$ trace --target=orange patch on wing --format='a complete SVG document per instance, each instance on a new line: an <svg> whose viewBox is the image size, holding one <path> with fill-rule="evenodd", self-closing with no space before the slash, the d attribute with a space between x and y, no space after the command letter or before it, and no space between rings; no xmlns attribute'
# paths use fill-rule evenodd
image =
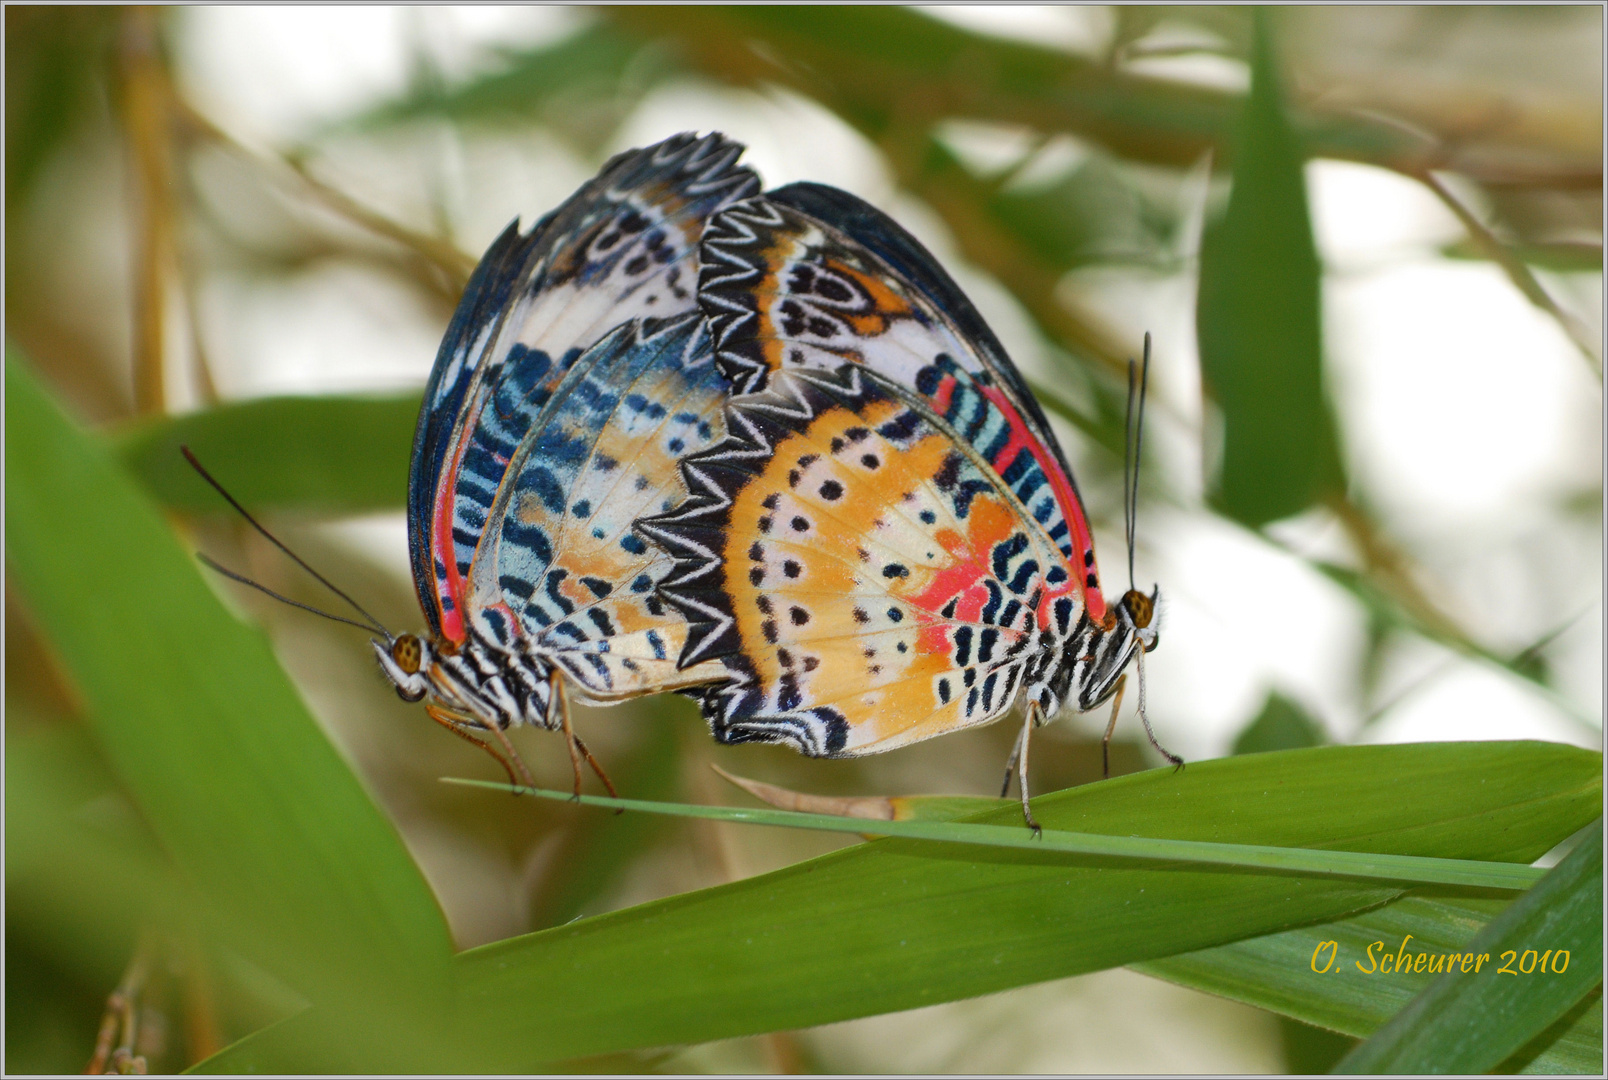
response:
<svg viewBox="0 0 1608 1080"><path fill-rule="evenodd" d="M782 291L780 276L782 268L792 258L802 255L805 250L796 237L786 232L777 232L774 243L762 250L759 257L765 270L754 290L758 323L755 337L760 343L766 365L772 370L781 371L785 347L783 336L772 315L776 299Z"/></svg>
<svg viewBox="0 0 1608 1080"><path fill-rule="evenodd" d="M869 441L838 457L822 452L853 428L875 429L904 409L896 402L879 400L857 413L841 408L821 412L806 432L779 441L761 476L738 491L730 514L725 556L725 582L744 653L760 685L772 689L789 676L800 690L802 707L829 705L843 714L851 730L846 752L871 744L910 741L962 724L958 690L948 704L938 699L934 680L954 668L940 608L959 595L955 619L974 620L989 595L979 580L988 574L988 552L1015 529L1015 513L995 495L978 493L960 530L943 527L922 535L921 551L867 550L880 544L878 523L896 518L906 495L937 476L952 448L937 432L896 453L878 437L875 444L879 465L872 470L859 464ZM828 503L818 494L819 471L795 483L802 461L825 458L841 492ZM782 556L803 568L793 592L788 579L772 572ZM890 554L898 556L905 573L890 576L884 572ZM794 529L793 515L807 520L807 529ZM787 501L766 507L772 495ZM748 575L762 569L758 583Z"/></svg>
<svg viewBox="0 0 1608 1080"><path fill-rule="evenodd" d="M833 272L852 279L862 287L872 300L872 310L861 314L847 314L835 309L834 313L846 318L858 336L865 338L875 337L885 333L894 321L913 317L915 312L905 296L889 286L888 281L879 276L864 274L837 260L828 260L823 264Z"/></svg>
<svg viewBox="0 0 1608 1080"><path fill-rule="evenodd" d="M1017 519L1014 510L989 493L974 496L966 522L965 543L947 551L958 560L938 573L929 587L911 601L929 611L937 612L953 597L959 598L954 614L957 621L976 622L989 594L980 582L992 573L987 561L994 546L1009 537L1016 527Z"/></svg>

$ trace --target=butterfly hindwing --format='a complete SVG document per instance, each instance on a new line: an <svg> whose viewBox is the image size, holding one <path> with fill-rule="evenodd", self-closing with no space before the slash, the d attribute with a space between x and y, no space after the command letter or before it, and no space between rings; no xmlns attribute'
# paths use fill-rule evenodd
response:
<svg viewBox="0 0 1608 1080"><path fill-rule="evenodd" d="M504 648L522 636L564 665L585 697L608 700L707 680L711 668L677 669L685 641L685 623L665 608L655 589L673 561L631 531L636 517L665 511L687 494L675 464L680 456L708 447L723 435L724 380L712 364L701 317L690 312L670 321L637 320L624 324L586 352L568 370L509 463L507 477L488 513L496 525L481 541L469 574L472 629Z"/></svg>
<svg viewBox="0 0 1608 1080"><path fill-rule="evenodd" d="M732 679L704 696L715 734L724 741L781 741L817 756L851 756L879 751L995 719L1012 706L1047 619L1075 620L1080 612L1073 596L1052 596L1060 555L988 467L960 446L946 425L912 397L849 365L837 372L789 372L764 393L734 400L728 410L729 438L682 463L693 497L674 512L641 522L638 528L679 558L661 590L692 622L683 662L721 661Z"/></svg>
<svg viewBox="0 0 1608 1080"><path fill-rule="evenodd" d="M511 225L478 266L440 350L427 390L416 435L409 489L409 533L415 580L432 633L454 643L464 640L469 568L510 459L559 381L584 352L621 324L637 318L670 319L696 310L697 245L708 220L719 208L757 192L758 178L735 162L743 147L719 135L678 135L652 147L619 155L569 200L522 235Z"/></svg>
<svg viewBox="0 0 1608 1080"><path fill-rule="evenodd" d="M1070 470L1031 393L970 302L919 242L869 204L823 185L798 184L730 206L714 218L703 242L699 301L710 321L718 361L739 394L763 391L778 373L859 363L916 394L995 472L1059 548L1065 565L1078 570L1068 588L1079 592L1096 619L1105 618L1106 608L1094 564L1092 534Z"/></svg>

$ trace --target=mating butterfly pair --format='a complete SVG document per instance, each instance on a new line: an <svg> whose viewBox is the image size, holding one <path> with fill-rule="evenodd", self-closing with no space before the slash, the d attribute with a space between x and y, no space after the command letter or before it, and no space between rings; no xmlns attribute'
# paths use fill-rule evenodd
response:
<svg viewBox="0 0 1608 1080"><path fill-rule="evenodd" d="M490 750L530 783L505 730L524 723L566 732L578 791L585 748L570 727L565 691L599 704L675 689L697 697L718 741L788 743L809 756L861 756L998 719L1021 700L1027 715L1015 753L1026 819L1029 732L1069 704L1086 711L1117 695L1128 663L1156 645L1151 596L1130 590L1113 606L1102 593L1089 525L1070 469L1029 389L968 299L915 238L857 197L817 184L795 184L766 193L725 136L684 134L622 156L524 235L511 225L480 262L446 336L427 387L413 450L408 499L409 551L429 634L374 642L382 667L406 699L427 699L431 717Z"/></svg>

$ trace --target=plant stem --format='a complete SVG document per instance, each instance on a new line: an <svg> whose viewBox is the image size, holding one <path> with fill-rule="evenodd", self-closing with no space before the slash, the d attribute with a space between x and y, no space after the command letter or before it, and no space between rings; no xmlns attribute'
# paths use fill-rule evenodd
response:
<svg viewBox="0 0 1608 1080"><path fill-rule="evenodd" d="M1536 306L1554 318L1586 359L1593 373L1600 382L1603 377L1602 357L1597 343L1589 331L1573 314L1563 310L1538 281L1527 265L1487 228L1478 218L1432 171L1426 169L1414 173L1415 177L1435 194L1457 217L1467 230L1474 245L1502 268L1514 285Z"/></svg>
<svg viewBox="0 0 1608 1080"><path fill-rule="evenodd" d="M446 276L455 295L461 293L478 261L448 241L408 227L365 205L346 193L313 176L304 162L280 156L271 156L247 147L180 98L175 105L186 123L203 136L270 172L283 176L288 170L300 185L331 209L371 232L402 245Z"/></svg>
<svg viewBox="0 0 1608 1080"><path fill-rule="evenodd" d="M136 410L146 415L166 412L165 375L166 338L165 327L175 255L175 217L172 199L173 174L168 82L160 54L156 9L145 5L126 9L121 27L120 46L124 126L131 160L132 217L134 221L134 386Z"/></svg>

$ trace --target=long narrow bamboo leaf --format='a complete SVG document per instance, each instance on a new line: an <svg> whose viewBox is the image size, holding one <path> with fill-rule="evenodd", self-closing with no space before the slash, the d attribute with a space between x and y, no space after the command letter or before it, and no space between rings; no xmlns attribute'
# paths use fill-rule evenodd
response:
<svg viewBox="0 0 1608 1080"><path fill-rule="evenodd" d="M1496 889L1525 889L1541 879L1546 871L1532 867L1461 860L1151 838L1043 830L1036 834L1024 827L945 821L891 821L868 823L862 819L774 809L711 806L582 795L470 779L444 778L446 783L508 791L591 806L756 825L886 836L961 844L1143 860L1211 864L1250 869L1361 878L1412 884L1437 884Z"/></svg>
<svg viewBox="0 0 1608 1080"><path fill-rule="evenodd" d="M1493 1069L1564 1016L1602 981L1602 944L1602 823L1600 818L1571 852L1532 892L1510 906L1470 942L1467 950L1492 960L1487 970L1470 972L1464 967L1442 974L1366 1042L1356 1048L1334 1068L1336 1073L1478 1073Z"/></svg>
<svg viewBox="0 0 1608 1080"><path fill-rule="evenodd" d="M228 513L228 506L184 461L178 447L185 445L247 506L261 510L284 509L302 513L346 514L400 508L405 502L409 453L419 406L417 393L384 398L334 397L279 397L235 403L183 416L146 420L113 434L116 454L155 498L170 508L203 513Z"/></svg>
<svg viewBox="0 0 1608 1080"><path fill-rule="evenodd" d="M356 1011L365 1025L353 1039L379 1055L427 1027L388 1032L370 1023L392 1009L399 1015L444 991L450 960L449 931L431 892L397 836L302 705L260 633L242 625L224 610L167 524L98 440L76 428L9 349L6 362L6 530L9 575L80 695L96 741L181 874L218 910L230 944L313 1000Z"/></svg>
<svg viewBox="0 0 1608 1080"><path fill-rule="evenodd" d="M1477 896L1409 895L1367 912L1208 949L1132 964L1135 971L1241 1002L1349 1036L1367 1039L1438 976L1429 972L1430 965L1443 968L1446 956L1480 956L1471 943L1482 927L1512 901ZM1601 1006L1584 1010L1526 1048L1527 1060L1504 1062L1504 1067L1539 1073L1596 1071L1602 1056ZM1412 970L1419 952L1428 956L1423 972ZM1393 958L1400 953L1405 961L1398 970Z"/></svg>
<svg viewBox="0 0 1608 1080"><path fill-rule="evenodd" d="M1238 871L1208 864L1162 866L1137 860L886 838L720 887L685 894L483 947L460 956L451 1060L459 1070L527 1071L547 1062L642 1047L674 1045L807 1026L934 1003L1223 944L1366 910L1400 894L1399 885L1327 876ZM1199 762L1178 775L1160 769L1040 797L1034 811L1049 830L1529 863L1599 813L1601 755L1552 743L1516 742L1325 748ZM342 1018L313 1012L234 1046L205 1065L207 1071L304 1069L337 1062ZM1020 829L1020 807L1006 807L976 822ZM520 800L495 799L501 813L519 812Z"/></svg>
<svg viewBox="0 0 1608 1080"><path fill-rule="evenodd" d="M1448 956L1479 958L1466 950L1472 937L1511 901L1504 899L1407 896L1366 913L1208 949L1131 965L1134 970L1269 1010L1300 1022L1302 1030L1366 1038L1436 977L1413 970L1418 952L1426 953L1434 970L1441 970ZM739 787L776 808L880 820L953 821L1010 803L1008 799L943 796L827 798L794 791L718 772ZM1601 1008L1590 1007L1564 1016L1540 1036L1503 1067L1538 1073L1595 1071L1601 1059ZM1234 749L1241 753L1322 745L1296 705L1273 695L1257 721L1242 734ZM1404 963L1383 960L1393 947L1404 956ZM1341 1048L1321 1066L1325 1070L1345 1049Z"/></svg>

